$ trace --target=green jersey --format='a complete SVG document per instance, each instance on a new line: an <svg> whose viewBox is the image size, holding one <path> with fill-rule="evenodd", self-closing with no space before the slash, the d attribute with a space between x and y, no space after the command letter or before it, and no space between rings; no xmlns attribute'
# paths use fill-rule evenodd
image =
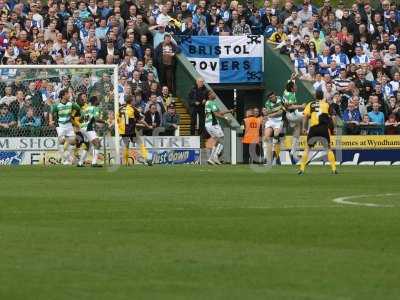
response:
<svg viewBox="0 0 400 300"><path fill-rule="evenodd" d="M80 117L80 126L81 128L86 130L87 131L92 131L94 130L94 126L96 119L99 119L100 115L100 110L98 107L91 105L86 105L81 108Z"/></svg>
<svg viewBox="0 0 400 300"><path fill-rule="evenodd" d="M283 106L284 103L281 97L278 96L276 102L274 102L267 100L265 104L265 108L266 108L268 114L276 113L277 112L282 112L279 114L274 116L273 118L276 119L282 118L283 110L284 107Z"/></svg>
<svg viewBox="0 0 400 300"><path fill-rule="evenodd" d="M51 113L56 116L57 121L60 126L60 124L64 125L70 123L75 113L80 111L80 107L75 103L70 102L64 103L59 102L52 105L51 112Z"/></svg>
<svg viewBox="0 0 400 300"><path fill-rule="evenodd" d="M219 123L218 119L215 117L214 112L216 112L220 111L220 110L215 100L207 100L205 106L205 110L206 116L205 123L212 123L212 125L218 125Z"/></svg>
<svg viewBox="0 0 400 300"><path fill-rule="evenodd" d="M285 90L283 94L283 98L285 105L294 105L298 104L297 102L296 95L295 93Z"/></svg>

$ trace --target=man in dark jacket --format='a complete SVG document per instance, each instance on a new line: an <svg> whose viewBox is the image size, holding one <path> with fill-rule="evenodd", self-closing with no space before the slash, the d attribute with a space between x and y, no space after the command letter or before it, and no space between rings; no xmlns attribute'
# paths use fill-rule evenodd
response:
<svg viewBox="0 0 400 300"><path fill-rule="evenodd" d="M159 74L160 80L161 85L167 85L170 91L175 91L175 80L174 76L175 70L175 54L179 53L179 48L172 41L171 34L165 34L164 38L164 42L158 45L155 50L155 58Z"/></svg>
<svg viewBox="0 0 400 300"><path fill-rule="evenodd" d="M365 79L365 75L364 71L360 69L360 70L357 71L357 79L355 82L356 87L359 89L359 95L365 100L367 100L371 94L372 92L372 83L369 81Z"/></svg>
<svg viewBox="0 0 400 300"><path fill-rule="evenodd" d="M196 128L198 131L199 136L203 133L205 120L205 104L207 97L207 89L204 84L204 79L199 78L196 80L196 84L192 89L189 94L189 101L191 109L191 135L196 135Z"/></svg>
<svg viewBox="0 0 400 300"><path fill-rule="evenodd" d="M150 136L153 134L153 130L161 126L161 117L159 113L155 104L151 104L149 109L145 114L145 121L148 125L148 127L143 131L144 135L149 136Z"/></svg>

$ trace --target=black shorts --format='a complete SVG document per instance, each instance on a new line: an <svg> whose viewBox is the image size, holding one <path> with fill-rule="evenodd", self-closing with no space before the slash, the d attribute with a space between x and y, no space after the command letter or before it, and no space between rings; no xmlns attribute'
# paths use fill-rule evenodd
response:
<svg viewBox="0 0 400 300"><path fill-rule="evenodd" d="M310 147L314 147L317 142L318 144L318 142L324 146L324 147L328 147L330 144L330 133L329 126L326 124L320 124L322 125L318 125L310 127L307 137L307 145Z"/></svg>
<svg viewBox="0 0 400 300"><path fill-rule="evenodd" d="M81 131L77 131L79 132L76 132L76 147L78 148L82 147L80 146L85 143L84 137Z"/></svg>
<svg viewBox="0 0 400 300"><path fill-rule="evenodd" d="M121 134L120 136L124 142L125 143L129 141L133 143L135 143L136 138L136 134L131 135L133 134L126 135L128 134Z"/></svg>

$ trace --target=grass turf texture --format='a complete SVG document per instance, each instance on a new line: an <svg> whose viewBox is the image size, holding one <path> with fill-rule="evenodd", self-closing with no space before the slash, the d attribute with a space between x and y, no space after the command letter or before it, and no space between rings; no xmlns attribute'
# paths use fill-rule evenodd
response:
<svg viewBox="0 0 400 300"><path fill-rule="evenodd" d="M400 292L399 280L400 276L400 197L366 197L355 201L398 205L394 208L362 207L336 204L330 200L336 197L364 194L400 193L399 169L395 167L343 167L339 176L330 175L328 167L309 167L305 176L297 176L294 168L281 167L260 174L247 167L200 167L196 166L156 167L151 168L137 167L119 169L112 173L104 169L83 169L55 167L44 168L24 167L0 169L0 299L315 299L398 299Z"/></svg>

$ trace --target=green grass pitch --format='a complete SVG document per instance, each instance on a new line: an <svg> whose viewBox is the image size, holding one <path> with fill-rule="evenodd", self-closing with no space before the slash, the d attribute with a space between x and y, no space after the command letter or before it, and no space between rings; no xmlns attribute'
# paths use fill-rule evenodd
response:
<svg viewBox="0 0 400 300"><path fill-rule="evenodd" d="M245 166L232 167L180 166L144 168L140 166L115 170L65 167L21 167L0 169L0 299L22 299L227 299L400 299L400 171L398 167L342 167L338 176L331 175L328 167L310 166L304 176L297 176L294 168L253 169ZM364 195L350 200L359 205L334 203L333 198ZM367 202L376 206L361 206Z"/></svg>

